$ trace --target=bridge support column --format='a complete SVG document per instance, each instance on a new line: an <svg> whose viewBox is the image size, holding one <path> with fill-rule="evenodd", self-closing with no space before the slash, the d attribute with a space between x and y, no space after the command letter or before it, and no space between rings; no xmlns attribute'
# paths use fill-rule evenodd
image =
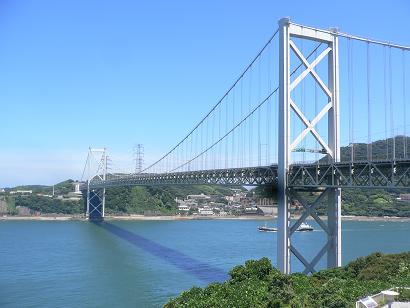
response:
<svg viewBox="0 0 410 308"><path fill-rule="evenodd" d="M290 243L290 250L305 267L304 273L314 273L317 264L326 253L327 257L327 267L330 268L341 266L341 250L340 205L340 189L326 188L320 191L317 191L314 200L310 200L302 194L307 192L294 189L289 189L289 199L293 202L302 205L304 210L300 217L291 225L289 233L289 238L295 233L300 226L309 216L313 218L320 228L326 233L327 237L325 244L317 253L311 261L307 260L299 250ZM321 219L317 213L317 206L327 206L327 223Z"/></svg>
<svg viewBox="0 0 410 308"><path fill-rule="evenodd" d="M291 153L310 133L322 149L319 153L326 154L328 162L336 162L340 160L339 125L339 89L338 40L336 32L316 30L291 23L288 18L284 18L279 21L279 105L278 196L279 202L278 211L277 263L281 272L288 274L291 270L290 265L291 253L297 257L305 266L305 273L314 272L314 267L324 254L327 253L327 267L341 266L340 195L341 189L327 188L322 192L314 203L310 204L296 191L297 187L289 183L289 169L291 165ZM327 234L327 243L311 262L307 261L302 254L291 244L291 236L308 216L312 216ZM327 100L311 120L298 105L295 97L290 94L309 74L324 93ZM290 227L290 203L296 200L304 206L305 212L295 224ZM295 38L316 43L315 51L306 57L296 44ZM324 200L327 195L327 202L328 223L326 224L319 218L315 211L315 207ZM328 72L326 83L320 77L315 68L323 59L327 59ZM291 132L291 112L306 127L300 132ZM296 59L306 69L300 73L296 71L290 73L291 59ZM326 114L328 119L327 131L320 131L316 126Z"/></svg>
<svg viewBox="0 0 410 308"><path fill-rule="evenodd" d="M327 217L328 217L328 229L329 231L327 240L329 244L327 251L327 268L340 267L341 265L341 226L341 189L337 189L329 188Z"/></svg>
<svg viewBox="0 0 410 308"><path fill-rule="evenodd" d="M86 219L93 220L100 220L104 219L105 213L105 188L95 188L94 183L100 181L106 181L107 165L107 157L105 148L103 149L94 149L90 148L89 151L85 168L83 174L87 171L87 190L83 193L86 193L85 204L85 213Z"/></svg>
<svg viewBox="0 0 410 308"><path fill-rule="evenodd" d="M86 218L90 220L100 220L104 218L105 214L105 188L101 189L92 189L88 188L87 192L86 205Z"/></svg>

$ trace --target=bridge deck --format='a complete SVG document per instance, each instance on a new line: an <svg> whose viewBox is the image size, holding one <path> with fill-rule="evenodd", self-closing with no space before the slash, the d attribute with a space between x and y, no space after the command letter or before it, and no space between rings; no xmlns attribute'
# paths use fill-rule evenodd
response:
<svg viewBox="0 0 410 308"><path fill-rule="evenodd" d="M291 165L288 175L289 187L300 188L331 187L362 188L410 188L410 159L400 160L365 161L325 163L297 164ZM166 173L134 174L108 174L106 181L96 180L90 182L90 189L96 189L123 186L168 185L197 185L201 184L216 185L243 185L256 186L277 184L277 165L270 166L208 170ZM85 183L81 187L82 191L87 188Z"/></svg>

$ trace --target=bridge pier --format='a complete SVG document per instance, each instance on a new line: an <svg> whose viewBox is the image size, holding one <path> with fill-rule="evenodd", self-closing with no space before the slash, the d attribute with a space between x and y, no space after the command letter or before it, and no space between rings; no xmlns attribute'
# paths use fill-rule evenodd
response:
<svg viewBox="0 0 410 308"><path fill-rule="evenodd" d="M289 248L292 253L305 267L304 273L314 273L316 265L325 254L327 255L327 267L330 268L341 266L341 232L340 223L341 219L340 210L340 189L336 188L325 188L324 190L320 191L314 200L309 202L306 197L303 196L303 192L296 189L289 189L288 193L289 197L289 205L293 202L297 202L303 206L304 210L300 217L289 227L288 235L289 243ZM327 234L327 238L326 242L311 261L307 260L303 255L291 242L291 237L299 227L309 216L313 218L322 230ZM327 223L317 214L317 206L327 206Z"/></svg>
<svg viewBox="0 0 410 308"><path fill-rule="evenodd" d="M105 215L105 188L101 189L88 189L86 193L86 219L91 220L103 220Z"/></svg>
<svg viewBox="0 0 410 308"><path fill-rule="evenodd" d="M339 162L340 156L339 93L338 39L335 32L325 31L316 31L310 28L291 23L289 18L284 18L279 21L279 133L278 164L278 226L277 249L277 263L280 270L288 275L291 271L290 262L292 253L305 267L304 273L315 272L315 266L322 257L327 253L327 268L341 266L341 228L340 224L341 192L339 188L325 188L313 203L308 203L299 192L297 186L289 182L289 168L291 164L291 153L310 133L322 148L321 152L326 154L326 159L330 162ZM311 215L319 225L327 234L327 242L310 262L292 245L291 236L305 219ZM308 74L312 77L327 97L327 102L324 107L315 114L312 120L299 108L295 98L290 94ZM295 43L294 38L310 41L318 44L317 53L310 59L313 53L306 57ZM299 219L291 227L290 208L291 201L297 201L303 206L305 211ZM291 111L295 114L305 127L292 141L291 120ZM327 81L325 84L314 68L324 59L327 59L328 67ZM290 73L291 65L291 51L305 68L303 72L291 78L297 71ZM315 208L324 201L327 196L327 225L317 214ZM327 132L319 132L315 126L326 114L328 118ZM318 49L321 45L325 46L324 50Z"/></svg>

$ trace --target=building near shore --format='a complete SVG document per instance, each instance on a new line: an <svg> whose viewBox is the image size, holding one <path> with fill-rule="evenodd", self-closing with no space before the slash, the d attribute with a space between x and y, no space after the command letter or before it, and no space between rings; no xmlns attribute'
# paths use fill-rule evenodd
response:
<svg viewBox="0 0 410 308"><path fill-rule="evenodd" d="M214 215L214 212L209 206L205 206L201 208L198 208L198 214L202 216L207 216Z"/></svg>
<svg viewBox="0 0 410 308"><path fill-rule="evenodd" d="M15 195L13 194L27 195L32 194L33 191L31 190L16 190L14 191L10 191L10 194Z"/></svg>
<svg viewBox="0 0 410 308"><path fill-rule="evenodd" d="M246 207L244 211L245 214L250 215L254 215L258 214L258 207L254 206L250 206L252 207Z"/></svg>
<svg viewBox="0 0 410 308"><path fill-rule="evenodd" d="M190 207L184 204L180 204L179 206L178 204L178 211L186 213L189 212L190 208Z"/></svg>

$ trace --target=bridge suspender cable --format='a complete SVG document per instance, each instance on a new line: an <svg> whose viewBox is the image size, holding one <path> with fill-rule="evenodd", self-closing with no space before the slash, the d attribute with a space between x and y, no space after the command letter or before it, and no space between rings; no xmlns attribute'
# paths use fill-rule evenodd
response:
<svg viewBox="0 0 410 308"><path fill-rule="evenodd" d="M392 92L393 94L392 87L393 89L392 78L392 69L391 50L391 46L389 46L389 57L388 61L389 65L388 67L389 87L389 102L390 106L389 110L390 114L390 127L392 142L392 157L394 161L396 159L395 146L395 141L394 122L393 117L394 113L393 98Z"/></svg>
<svg viewBox="0 0 410 308"><path fill-rule="evenodd" d="M253 148L252 127L251 123L248 123L248 138L249 136L248 148L249 166L252 166L252 150ZM252 67L250 71L249 84L248 100L249 110L249 114L252 110Z"/></svg>
<svg viewBox="0 0 410 308"><path fill-rule="evenodd" d="M270 164L270 149L271 129L271 120L272 116L271 111L271 100L270 98L267 105L266 120L266 141L267 139L266 145L267 149L266 150L266 160L265 164L268 165ZM268 70L268 85L269 93L272 89L271 78L271 52L270 47L269 45L268 52L268 66L267 64Z"/></svg>
<svg viewBox="0 0 410 308"><path fill-rule="evenodd" d="M407 129L406 120L407 116L406 107L406 70L405 53L403 49L402 52L402 89L403 109L403 124L404 128L403 129L404 141L403 146L404 158L407 158Z"/></svg>
<svg viewBox="0 0 410 308"><path fill-rule="evenodd" d="M261 112L260 107L257 112L257 117L258 141L258 166L261 166ZM262 98L261 93L261 57L258 62L258 94L259 100L260 102Z"/></svg>
<svg viewBox="0 0 410 308"><path fill-rule="evenodd" d="M314 105L315 103L314 110L314 114L318 114L318 86L317 82L315 82L314 89ZM315 161L318 161L319 153L315 153ZM318 142L315 138L315 149L319 148L318 147ZM314 54L315 54L315 59L317 59L317 49ZM315 73L317 71L316 66L314 69Z"/></svg>
<svg viewBox="0 0 410 308"><path fill-rule="evenodd" d="M353 95L353 78L352 73L353 67L352 54L352 50L353 48L351 39L348 39L348 43L347 47L348 49L347 58L348 56L347 62L348 70L347 74L348 84L348 95L349 117L349 137L350 155L350 159L352 163L354 160L354 150L353 129Z"/></svg>
<svg viewBox="0 0 410 308"><path fill-rule="evenodd" d="M370 44L371 43L367 42L366 49L366 64L367 94L367 104L368 124L368 130L367 128L368 133L367 144L368 142L367 148L367 152L368 160L371 161L372 159L372 146L371 141L372 143L371 136L371 113L370 86L370 50L369 46Z"/></svg>
<svg viewBox="0 0 410 308"><path fill-rule="evenodd" d="M248 119L253 116L254 113L276 93L279 89L279 87L278 87L274 90L263 100L245 117L226 133L209 147L201 152L199 154L192 158L188 161L168 172L173 172L189 164L198 158L211 149L223 140L228 136L238 127ZM319 43L309 54L305 59L309 59L318 49L322 44L323 43ZM290 74L292 76L303 64L304 63L300 63Z"/></svg>
<svg viewBox="0 0 410 308"><path fill-rule="evenodd" d="M389 152L388 134L387 123L388 112L387 111L387 75L386 54L386 46L383 46L383 57L384 77L384 106L385 130L386 150L386 160L388 160Z"/></svg>
<svg viewBox="0 0 410 308"><path fill-rule="evenodd" d="M261 55L267 47L272 41L278 33L280 29L277 29L268 41L259 52L251 62L245 69L232 85L222 97L213 107L201 120L182 140L164 155L159 159L150 165L141 172L148 170L161 161L170 154L180 145L203 123L209 116L223 101L228 95L231 91L238 83L253 65L255 62Z"/></svg>

